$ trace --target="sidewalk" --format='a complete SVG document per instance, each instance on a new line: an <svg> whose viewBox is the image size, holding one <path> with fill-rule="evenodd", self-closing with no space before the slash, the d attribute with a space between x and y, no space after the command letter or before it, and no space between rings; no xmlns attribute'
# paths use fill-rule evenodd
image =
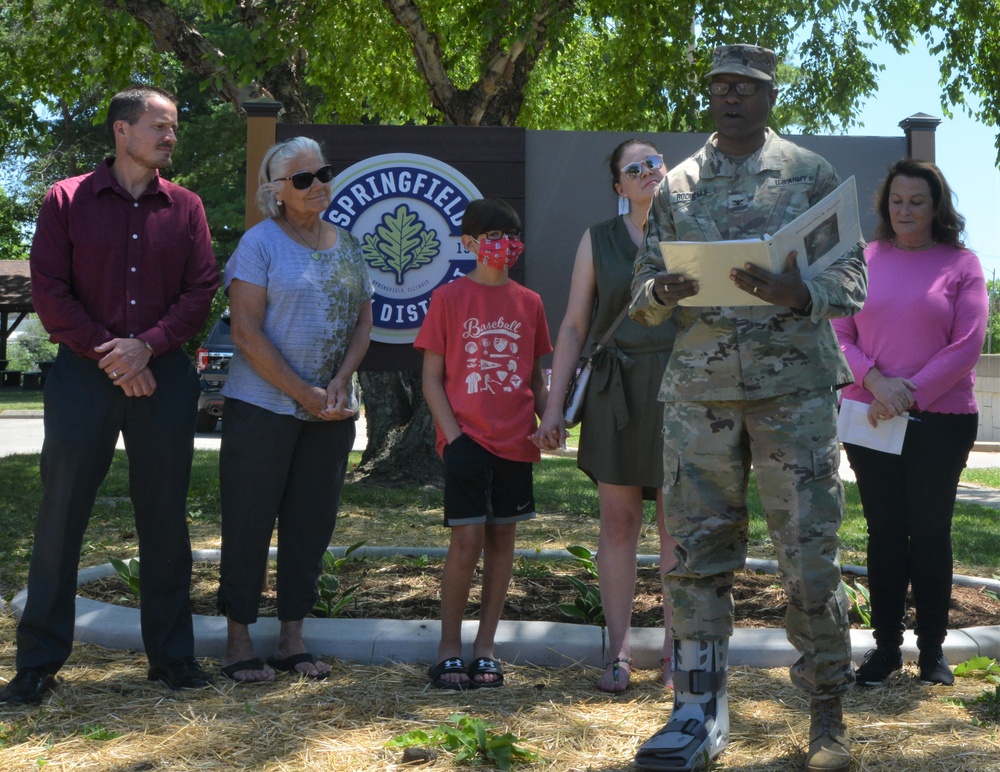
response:
<svg viewBox="0 0 1000 772"><path fill-rule="evenodd" d="M42 418L44 414L39 410L0 410L0 457L17 453L40 453L44 434ZM215 432L196 433L194 443L196 449L219 450L221 442L221 433ZM353 449L361 451L366 447L366 425L363 412L357 422L357 435ZM120 451L124 449L124 442L120 437L117 446Z"/></svg>
<svg viewBox="0 0 1000 772"><path fill-rule="evenodd" d="M395 662L435 662L441 622L434 620L344 619L308 619L303 629L306 648L319 655L372 664ZM549 622L501 621L496 636L496 655L508 663L560 667L575 665L603 666L602 628L591 625ZM138 610L77 597L75 639L113 649L143 650ZM730 643L730 665L763 668L790 667L800 656L787 640L784 628L736 628ZM943 648L950 662L959 663L978 655L1000 659L1000 626L991 626L950 631ZM224 617L195 615L195 657L221 658L226 642L226 621ZM663 628L632 628L632 658L637 668L656 668L662 655ZM276 644L280 622L273 618L260 618L250 629L259 650L268 650ZM852 656L858 664L875 645L871 630L851 630ZM443 548L361 548L355 554L405 554L443 557ZM116 574L110 563L80 570L78 582L82 584ZM903 660L915 663L918 654L914 632L904 632ZM517 553L526 559L570 558L563 550L544 551L524 550ZM193 555L196 562L218 562L220 550L196 550ZM747 569L775 572L774 561L747 560ZM27 590L19 592L11 602L11 611L19 616L26 600ZM477 621L465 621L463 637L470 641L475 635ZM975 579L976 585L1000 592L1000 581ZM343 555L343 547L332 550Z"/></svg>

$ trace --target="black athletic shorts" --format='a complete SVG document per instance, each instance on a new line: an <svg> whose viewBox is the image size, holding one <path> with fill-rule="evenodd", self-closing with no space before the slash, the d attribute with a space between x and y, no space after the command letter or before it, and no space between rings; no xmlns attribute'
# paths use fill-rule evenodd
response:
<svg viewBox="0 0 1000 772"><path fill-rule="evenodd" d="M449 526L483 523L514 522L533 518L536 514L533 492L532 463L507 460L496 456L464 433L445 447L443 457L445 469L444 525Z"/></svg>

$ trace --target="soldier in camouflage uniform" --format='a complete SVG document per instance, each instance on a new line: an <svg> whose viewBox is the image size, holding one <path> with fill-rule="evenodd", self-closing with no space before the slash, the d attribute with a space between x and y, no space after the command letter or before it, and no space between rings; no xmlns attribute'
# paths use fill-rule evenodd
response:
<svg viewBox="0 0 1000 772"><path fill-rule="evenodd" d="M702 149L672 170L656 194L635 268L633 318L651 326L672 317L679 325L675 345L658 396L663 401L666 529L678 540L678 565L664 577L664 591L673 607L675 703L670 722L639 749L635 764L642 769L696 769L723 750L729 738L726 686L727 647L733 628L732 582L746 559L748 535L747 485L752 462L788 601L786 635L802 656L791 669L792 681L811 696L811 723L807 770L849 770L850 756L840 697L853 683L847 600L840 588L838 532L844 509L836 425L836 388L852 379L828 319L857 313L866 297L867 275L861 244L808 283L794 267L779 275L748 265L729 274L738 288L768 301L770 305L727 307L677 306L679 300L697 295L697 283L666 271L659 247L660 241L719 241L771 235L832 191L840 183L830 163L769 131L766 122L777 95L775 53L755 46L737 45L716 48L710 78L711 107L717 130Z"/></svg>

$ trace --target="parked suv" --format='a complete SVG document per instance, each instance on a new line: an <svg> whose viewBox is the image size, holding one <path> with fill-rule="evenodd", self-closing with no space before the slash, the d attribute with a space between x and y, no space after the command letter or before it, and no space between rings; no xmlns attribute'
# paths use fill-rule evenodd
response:
<svg viewBox="0 0 1000 772"><path fill-rule="evenodd" d="M227 309L214 324L202 345L197 351L195 364L199 377L201 391L199 397L196 432L213 432L222 416L223 406L223 397L220 391L227 378L228 369L233 353L234 347L231 334L229 313Z"/></svg>

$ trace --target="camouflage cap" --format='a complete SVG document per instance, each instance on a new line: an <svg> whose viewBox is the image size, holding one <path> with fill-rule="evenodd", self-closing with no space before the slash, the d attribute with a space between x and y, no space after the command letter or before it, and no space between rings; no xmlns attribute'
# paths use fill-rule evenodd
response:
<svg viewBox="0 0 1000 772"><path fill-rule="evenodd" d="M772 50L757 46L745 44L737 44L716 47L713 52L713 69L709 72L707 77L727 73L744 75L754 79L774 82L776 69L776 55Z"/></svg>

